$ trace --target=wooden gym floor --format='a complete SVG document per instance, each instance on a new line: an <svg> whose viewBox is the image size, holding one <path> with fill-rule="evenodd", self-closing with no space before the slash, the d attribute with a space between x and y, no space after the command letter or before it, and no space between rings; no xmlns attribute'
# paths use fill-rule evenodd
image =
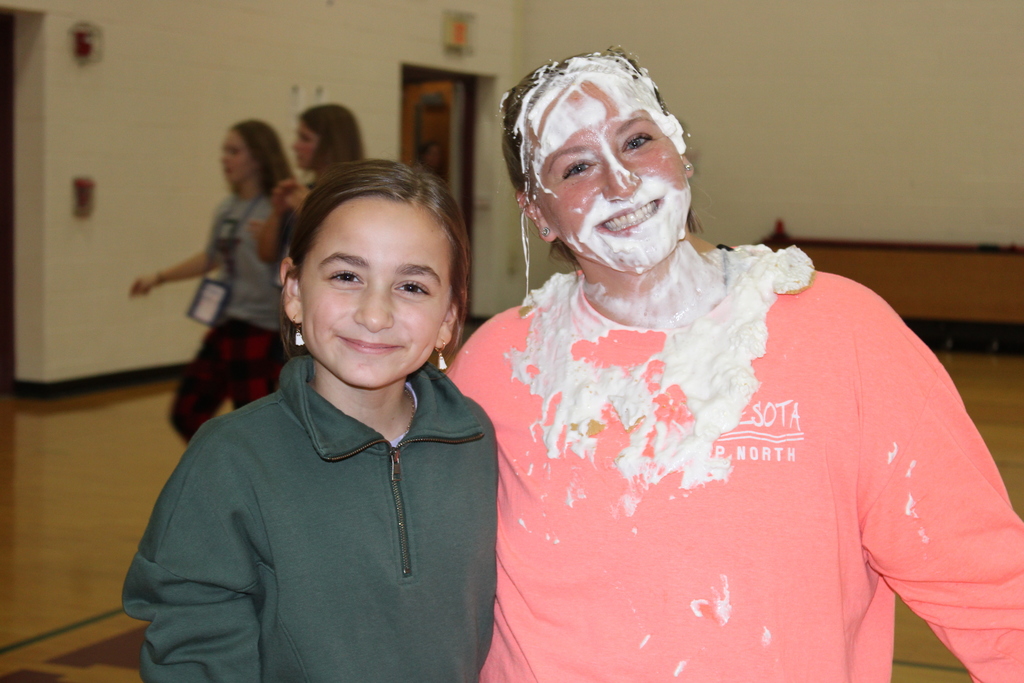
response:
<svg viewBox="0 0 1024 683"><path fill-rule="evenodd" d="M0 399L0 683L113 683L136 680L142 625L120 612L120 586L156 496L184 449L165 418L173 386L163 383L54 401ZM1024 356L947 353L940 355L998 463L1018 514L1024 510ZM901 683L969 683L970 677L917 617L899 605L893 682Z"/></svg>

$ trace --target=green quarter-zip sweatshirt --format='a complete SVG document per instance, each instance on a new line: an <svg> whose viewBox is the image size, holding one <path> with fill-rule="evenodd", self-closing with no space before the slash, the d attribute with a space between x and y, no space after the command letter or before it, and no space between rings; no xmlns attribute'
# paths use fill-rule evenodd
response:
<svg viewBox="0 0 1024 683"><path fill-rule="evenodd" d="M408 377L418 401L410 432L393 448L379 433L336 409L309 386L314 366L308 356L287 363L278 392L206 424L194 438L160 496L125 582L123 600L127 614L150 622L140 664L145 681L382 681L476 681L491 641L495 582L496 448L492 424L477 404L465 398L444 375L427 365Z"/></svg>

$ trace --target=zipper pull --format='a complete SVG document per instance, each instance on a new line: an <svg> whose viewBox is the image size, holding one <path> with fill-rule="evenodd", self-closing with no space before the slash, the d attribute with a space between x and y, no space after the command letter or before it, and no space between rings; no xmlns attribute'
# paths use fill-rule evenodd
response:
<svg viewBox="0 0 1024 683"><path fill-rule="evenodd" d="M396 482L401 481L401 474L400 451L397 447L390 447L391 463L391 481Z"/></svg>

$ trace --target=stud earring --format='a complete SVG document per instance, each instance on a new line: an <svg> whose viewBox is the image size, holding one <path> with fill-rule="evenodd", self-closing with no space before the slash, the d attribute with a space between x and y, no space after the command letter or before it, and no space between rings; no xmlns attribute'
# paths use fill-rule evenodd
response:
<svg viewBox="0 0 1024 683"><path fill-rule="evenodd" d="M304 346L304 341L301 330L302 326L298 321L293 323L296 327L294 342L296 346Z"/></svg>
<svg viewBox="0 0 1024 683"><path fill-rule="evenodd" d="M688 172L693 170L694 166L688 163L684 165L684 169Z"/></svg>
<svg viewBox="0 0 1024 683"><path fill-rule="evenodd" d="M443 371L448 367L443 355L443 351L446 345L447 344L442 344L441 347L436 347L435 350L438 356L438 368Z"/></svg>
<svg viewBox="0 0 1024 683"><path fill-rule="evenodd" d="M550 229L546 227L545 227L541 229L540 234L543 237L548 237L550 233Z"/></svg>

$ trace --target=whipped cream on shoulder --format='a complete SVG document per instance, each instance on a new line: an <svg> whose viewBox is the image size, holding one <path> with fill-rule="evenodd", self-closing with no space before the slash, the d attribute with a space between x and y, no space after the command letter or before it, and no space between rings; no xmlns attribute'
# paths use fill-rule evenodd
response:
<svg viewBox="0 0 1024 683"><path fill-rule="evenodd" d="M738 425L744 409L759 386L751 362L765 353L768 334L765 317L779 294L797 291L810 285L814 271L810 259L795 246L775 253L765 246L747 246L722 254L727 293L719 305L684 328L654 330L622 326L600 315L587 301L580 276L559 273L528 296L521 313L531 318L525 349L507 352L514 378L543 400L542 418L530 429L540 434L549 458L556 459L572 455L594 462L599 436L612 422L620 423L629 440L613 462L627 482L621 504L627 516L634 512L645 490L670 475L679 475L682 490L727 479L732 469L731 460L713 456L713 441ZM579 350L580 343L597 345L622 333L659 335L664 339L661 349L638 358L610 363Z"/></svg>

